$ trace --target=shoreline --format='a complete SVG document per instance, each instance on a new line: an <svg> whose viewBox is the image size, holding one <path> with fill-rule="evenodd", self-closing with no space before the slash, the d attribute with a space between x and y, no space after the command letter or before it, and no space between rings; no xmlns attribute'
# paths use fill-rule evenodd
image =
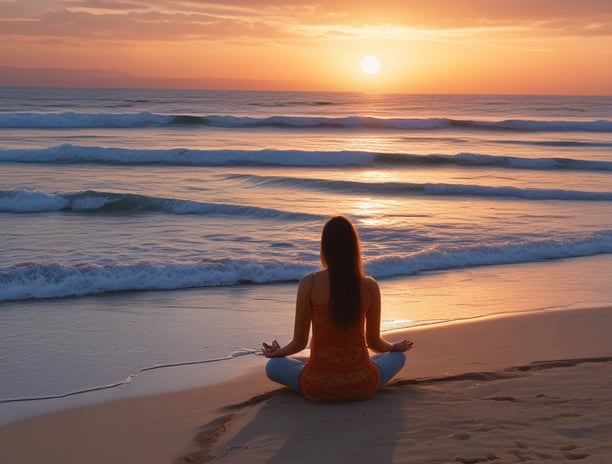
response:
<svg viewBox="0 0 612 464"><path fill-rule="evenodd" d="M27 420L49 414L89 407L112 402L153 395L160 395L189 390L196 388L205 388L226 383L243 376L245 371L258 368L259 361L255 354L232 359L231 362L185 364L144 371L134 375L132 379L114 386L105 386L93 388L87 391L71 393L55 397L12 400L0 403L0 427L9 426L16 422Z"/></svg>
<svg viewBox="0 0 612 464"><path fill-rule="evenodd" d="M257 353L247 353L246 355L216 362L208 362L180 363L176 365L144 370L115 385L95 387L88 390L71 392L57 396L17 399L0 402L0 427L50 414L151 395L162 395L225 384L243 376L245 371L261 369L261 356ZM606 304L592 307L576 304L565 307L559 307L519 310L465 317L453 320L425 322L414 326L383 330L385 337L401 339L413 331L434 329L459 324L467 324L499 318L528 316L543 313L607 308Z"/></svg>
<svg viewBox="0 0 612 464"><path fill-rule="evenodd" d="M307 421L316 420L316 413L332 414L334 410L350 415L360 411L373 415L381 405L399 409L417 407L418 399L408 399L417 390L423 395L458 394L466 388L496 388L498 397L516 397L504 390L504 383L520 384L554 375L570 376L563 385L552 382L556 388L572 388L572 382L581 382L577 372L590 372L590 383L607 391L612 363L612 342L608 335L612 320L612 306L494 316L412 328L387 333L390 340L406 336L415 342L415 349L408 353L407 363L395 382L370 401L340 405L313 404L271 382L265 377L262 357L261 366L245 369L245 374L224 382L181 391L132 397L58 412L23 420L0 427L0 458L7 463L40 460L51 463L88 462L130 462L167 463L192 453L223 458L223 462L265 462L270 453L279 457L279 445L261 445L258 429L266 426L258 416L263 410L285 424L289 433L292 420L287 408L297 408L304 413ZM510 377L506 369L516 369L525 376ZM297 443L293 449L282 446L282 450L301 455ZM192 442L196 436L207 437L204 445ZM232 444L235 440L252 442L250 446ZM512 400L500 401L499 405L513 404ZM533 363L538 363L539 369L527 369ZM216 431L214 439L210 438L210 430ZM441 405L435 400L434 409Z"/></svg>
<svg viewBox="0 0 612 464"><path fill-rule="evenodd" d="M0 336L13 341L6 346L2 366L8 380L2 387L2 398L58 396L103 387L101 391L85 394L79 393L64 400L42 400L30 408L29 416L40 414L37 409L44 404L43 413L142 394L161 393L194 387L231 377L250 363L257 365L256 356L252 355L217 363L206 361L231 356L238 352L256 352L262 340L275 338L281 341L290 335L294 313L295 284L283 283L270 285L252 285L224 288L189 289L165 292L138 292L110 294L65 300L31 301L1 305L4 324ZM602 256L431 272L380 281L384 307L382 325L385 333L423 325L436 325L454 320L473 320L493 314L562 310L607 305L612 299L608 283L612 277L612 254ZM0 403L0 425L12 421L8 416L6 403ZM190 362L203 363L189 367L156 367L166 365L177 365ZM11 411L22 409L9 402ZM32 330L32 321L36 321L37 330ZM124 384L110 389L104 386Z"/></svg>

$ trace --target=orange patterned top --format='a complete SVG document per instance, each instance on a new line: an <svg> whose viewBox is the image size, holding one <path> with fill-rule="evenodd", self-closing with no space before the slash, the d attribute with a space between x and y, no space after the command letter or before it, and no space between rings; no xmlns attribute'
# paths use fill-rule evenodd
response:
<svg viewBox="0 0 612 464"><path fill-rule="evenodd" d="M328 304L313 305L312 326L313 332L309 359L300 378L300 386L305 397L311 400L326 401L342 401L361 400L371 398L378 389L380 380L379 372L375 365L371 362L366 344L364 330L365 314L363 310L359 326L346 330L338 329L330 318Z"/></svg>

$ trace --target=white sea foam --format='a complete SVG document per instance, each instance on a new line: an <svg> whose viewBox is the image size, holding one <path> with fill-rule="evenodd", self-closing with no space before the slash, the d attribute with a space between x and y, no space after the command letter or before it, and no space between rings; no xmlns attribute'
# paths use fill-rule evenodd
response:
<svg viewBox="0 0 612 464"><path fill-rule="evenodd" d="M196 287L226 286L249 283L258 284L298 280L301 276L317 268L317 263L302 263L275 261L254 261L227 259L213 262L172 263L144 262L129 264L100 265L94 264L70 266L55 264L30 263L0 269L0 301L5 301L44 298L59 298L122 291L151 290L163 290ZM444 270L466 267L527 262L612 253L612 231L604 230L572 239L537 239L502 245L474 245L446 247L438 246L415 253L387 255L367 260L366 271L377 278L410 275L425 271Z"/></svg>
<svg viewBox="0 0 612 464"><path fill-rule="evenodd" d="M59 264L35 264L31 263L0 269L0 301L6 301L39 298L57 298L134 290L163 290L196 287L235 285L241 283L259 283L278 282L297 279L302 275L312 270L312 266L301 264L291 264L276 262L253 262L237 260L227 260L223 262L179 264L159 263L139 263L127 265L95 265L67 266Z"/></svg>
<svg viewBox="0 0 612 464"><path fill-rule="evenodd" d="M69 204L69 200L60 195L54 194L49 194L32 191L0 191L0 212L11 212L18 213L58 211L64 209Z"/></svg>
<svg viewBox="0 0 612 464"><path fill-rule="evenodd" d="M390 257L374 258L368 264L368 270L379 278L413 274L424 271L442 270L500 264L509 264L596 255L612 252L612 231L606 230L568 240L552 239L548 240L540 239L507 244L502 246L496 245L488 245L457 247L450 249L443 247L434 247L415 253Z"/></svg>

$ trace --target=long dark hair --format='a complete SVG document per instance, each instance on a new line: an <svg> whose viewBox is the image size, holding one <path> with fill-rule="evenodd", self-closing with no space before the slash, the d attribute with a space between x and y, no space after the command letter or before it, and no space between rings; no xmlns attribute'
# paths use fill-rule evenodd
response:
<svg viewBox="0 0 612 464"><path fill-rule="evenodd" d="M356 325L360 319L361 299L361 284L364 274L361 257L359 238L357 232L349 220L342 216L337 216L330 219L324 226L321 241L321 254L324 266L328 269L330 285L330 299L329 303L331 319L339 329L347 329Z"/></svg>

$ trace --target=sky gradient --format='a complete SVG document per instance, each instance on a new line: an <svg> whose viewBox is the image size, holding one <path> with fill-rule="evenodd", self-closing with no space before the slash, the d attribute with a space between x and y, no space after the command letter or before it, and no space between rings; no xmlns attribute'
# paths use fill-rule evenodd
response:
<svg viewBox="0 0 612 464"><path fill-rule="evenodd" d="M179 0L0 0L0 85L34 85L305 90L333 90L424 93L581 94L612 95L612 0L416 0L412 1L386 0L367 2L345 0L313 1L230 0L219 2ZM375 55L381 62L381 72L368 76L361 71L360 64L363 55Z"/></svg>

